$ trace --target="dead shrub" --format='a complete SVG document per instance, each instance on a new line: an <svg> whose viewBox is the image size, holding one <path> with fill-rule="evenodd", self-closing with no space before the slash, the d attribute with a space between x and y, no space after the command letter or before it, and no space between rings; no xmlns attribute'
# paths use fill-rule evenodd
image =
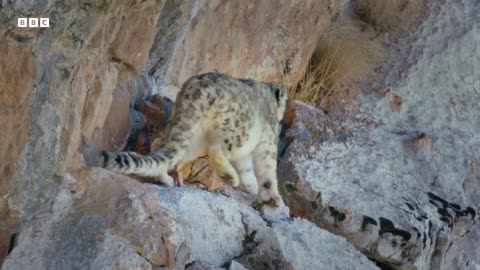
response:
<svg viewBox="0 0 480 270"><path fill-rule="evenodd" d="M368 74L372 71L373 65L380 63L385 57L384 48L377 42L371 39L368 33L361 31L357 24L353 23L336 23L330 27L330 29L322 35L317 44L316 48L303 78L296 87L290 90L290 96L308 103L321 107L329 103L329 97L331 97L336 85L340 82L359 78Z"/></svg>

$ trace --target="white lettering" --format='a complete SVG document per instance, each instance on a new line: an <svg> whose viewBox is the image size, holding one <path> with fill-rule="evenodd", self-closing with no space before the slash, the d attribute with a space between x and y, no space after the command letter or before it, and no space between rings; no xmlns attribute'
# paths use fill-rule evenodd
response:
<svg viewBox="0 0 480 270"><path fill-rule="evenodd" d="M21 27L27 27L27 18L18 18L18 25L16 26Z"/></svg>
<svg viewBox="0 0 480 270"><path fill-rule="evenodd" d="M36 27L40 26L38 24L38 18L29 18L29 27Z"/></svg>
<svg viewBox="0 0 480 270"><path fill-rule="evenodd" d="M40 18L40 27L49 27L49 18Z"/></svg>

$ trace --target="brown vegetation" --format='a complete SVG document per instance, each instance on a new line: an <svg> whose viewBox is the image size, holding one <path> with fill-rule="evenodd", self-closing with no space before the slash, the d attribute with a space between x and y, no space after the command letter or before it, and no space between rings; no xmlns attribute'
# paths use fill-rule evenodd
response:
<svg viewBox="0 0 480 270"><path fill-rule="evenodd" d="M379 43L371 39L370 35L366 32L361 31L357 24L353 23L335 23L327 32L323 34L318 43L303 79L297 86L290 90L290 96L308 103L321 107L329 103L329 97L331 97L336 88L335 86L340 82L359 78L371 72L373 65L377 64L382 61L385 57L384 49Z"/></svg>

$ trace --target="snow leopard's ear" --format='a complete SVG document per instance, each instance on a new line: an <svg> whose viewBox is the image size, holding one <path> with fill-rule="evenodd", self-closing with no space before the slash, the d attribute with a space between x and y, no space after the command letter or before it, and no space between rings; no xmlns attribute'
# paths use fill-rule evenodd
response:
<svg viewBox="0 0 480 270"><path fill-rule="evenodd" d="M275 96L278 103L280 100L280 89L276 88L275 91Z"/></svg>
<svg viewBox="0 0 480 270"><path fill-rule="evenodd" d="M270 90L271 88L272 94L273 92L278 103L279 102L282 100L285 95L285 89L283 87L279 87L274 85L270 85Z"/></svg>
<svg viewBox="0 0 480 270"><path fill-rule="evenodd" d="M285 110L286 104L288 98L286 88L284 87L269 84L268 87L270 91L275 98L277 102L276 107L276 112L278 121L281 121L282 118Z"/></svg>

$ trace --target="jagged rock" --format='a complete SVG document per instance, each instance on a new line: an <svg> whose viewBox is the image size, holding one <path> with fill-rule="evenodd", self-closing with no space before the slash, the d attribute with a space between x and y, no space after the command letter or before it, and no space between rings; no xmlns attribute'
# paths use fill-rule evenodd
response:
<svg viewBox="0 0 480 270"><path fill-rule="evenodd" d="M480 201L480 190L478 170L480 140L474 131L480 126L479 105L474 97L479 95L477 70L480 59L477 47L471 47L479 35L473 31L480 21L471 19L478 3L461 4L457 0L443 3L431 3L429 17L416 31L398 44L398 54L384 68L388 70L385 84L393 86L388 98L372 94L363 99L361 111L355 118L343 123L319 110L297 102L291 105L286 121L289 126L283 134L288 147L279 165L280 188L293 214L310 219L321 227L343 236L366 255L390 267L405 269L475 269L478 258L478 246L472 243L478 240L478 208ZM437 28L431 26L444 19L450 22ZM462 38L453 38L461 32Z"/></svg>
<svg viewBox="0 0 480 270"><path fill-rule="evenodd" d="M339 237L319 228L306 220L298 219L292 221L282 221L274 224L268 230L255 232L255 235L251 239L255 245L251 254L241 257L240 261L250 269L316 269L320 270L325 269L378 269L375 265L359 252L352 247L344 238Z"/></svg>
<svg viewBox="0 0 480 270"><path fill-rule="evenodd" d="M223 195L192 188L168 188L140 183L128 177L111 173L102 169L92 168L74 172L65 179L62 190L56 198L52 209L23 223L16 246L4 262L2 270L17 269L110 269L114 268L145 269L165 268L170 269L182 269L192 262L202 262L213 267L220 267L241 256L263 261L280 269L310 269L309 265L336 265L355 264L368 266L368 260L342 239L318 228L309 222L298 220L270 224L262 219L260 214L247 205L238 203L233 199ZM323 241L328 241L330 252L344 252L341 258L334 260L320 247L327 244ZM291 251L292 243L295 247L295 253ZM278 264L279 260L286 264Z"/></svg>
<svg viewBox="0 0 480 270"><path fill-rule="evenodd" d="M442 187L432 185L422 169L416 164L407 160L416 158L418 152L410 151L411 140L402 135L390 134L380 129L374 130L356 127L355 132L335 125L335 120L330 120L322 111L296 101L291 108L295 115L293 123L285 134L285 140L290 141L288 148L279 165L280 189L292 214L310 219L320 226L345 237L364 253L375 259L393 265L401 265L426 269L444 254L446 248L455 240L464 236L477 218L475 204L461 205L442 191ZM422 134L412 138L416 141L427 141ZM441 158L436 152L428 154ZM452 186L445 186L446 190Z"/></svg>

